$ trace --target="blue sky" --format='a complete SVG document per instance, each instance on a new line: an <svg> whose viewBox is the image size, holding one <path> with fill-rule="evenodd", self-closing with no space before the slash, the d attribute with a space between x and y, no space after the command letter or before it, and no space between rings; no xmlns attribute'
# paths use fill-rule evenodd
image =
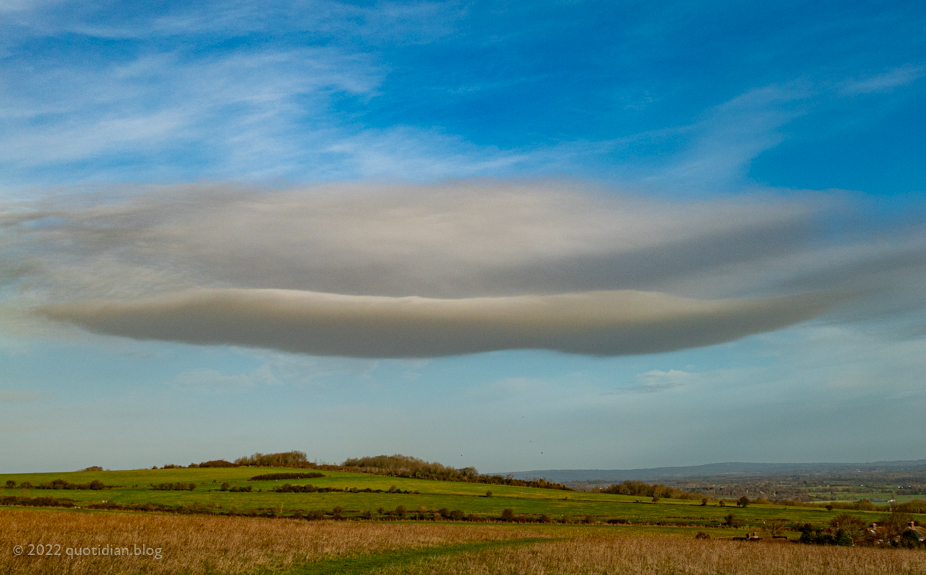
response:
<svg viewBox="0 0 926 575"><path fill-rule="evenodd" d="M926 332L924 194L926 190L926 9L916 3L558 2L202 2L13 2L0 2L0 416L4 471L140 467L299 448L320 461L396 452L487 471L563 468L622 468L732 461L860 461L926 458L919 436L925 405Z"/></svg>

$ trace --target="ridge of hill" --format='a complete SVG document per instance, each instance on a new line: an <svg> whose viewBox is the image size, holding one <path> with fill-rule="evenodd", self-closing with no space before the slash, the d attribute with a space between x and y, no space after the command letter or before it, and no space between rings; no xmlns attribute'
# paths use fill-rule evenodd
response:
<svg viewBox="0 0 926 575"><path fill-rule="evenodd" d="M725 476L747 477L761 475L805 474L810 475L854 471L866 472L904 470L926 470L926 459L913 460L883 461L859 463L767 463L727 462L688 466L606 470L598 469L559 469L493 473L492 475L510 476L516 479L541 479L554 482L595 481L656 480L688 478L699 478Z"/></svg>

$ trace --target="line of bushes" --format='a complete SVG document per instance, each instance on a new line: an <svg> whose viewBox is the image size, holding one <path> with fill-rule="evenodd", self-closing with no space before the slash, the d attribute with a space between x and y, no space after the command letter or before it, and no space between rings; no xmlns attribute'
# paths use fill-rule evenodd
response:
<svg viewBox="0 0 926 575"><path fill-rule="evenodd" d="M32 487L35 489L52 489L75 490L101 490L110 488L113 486L106 486L102 481L96 480L83 484L75 484L62 479L61 478Z"/></svg>
<svg viewBox="0 0 926 575"><path fill-rule="evenodd" d="M290 479L303 479L322 478L326 475L316 472L303 472L301 473L277 473L258 475L251 478L247 481L283 480Z"/></svg>
<svg viewBox="0 0 926 575"><path fill-rule="evenodd" d="M671 487L659 484L649 484L639 481L633 481L629 480L619 484L613 484L601 490L604 493L623 495L642 496L656 498L691 499L701 499L704 497L699 493L694 493Z"/></svg>
<svg viewBox="0 0 926 575"><path fill-rule="evenodd" d="M229 482L225 482L221 484L220 490L228 492L252 492L252 486L231 486Z"/></svg>
<svg viewBox="0 0 926 575"><path fill-rule="evenodd" d="M185 483L179 482L177 483L167 483L153 484L151 485L152 489L157 490L168 490L183 491L187 490L191 491L196 488L196 483Z"/></svg>
<svg viewBox="0 0 926 575"><path fill-rule="evenodd" d="M0 496L0 505L19 506L48 507L74 507L76 501L69 499L50 497L33 497L11 496Z"/></svg>
<svg viewBox="0 0 926 575"><path fill-rule="evenodd" d="M273 489L274 492L287 493L330 493L334 492L345 493L379 493L402 494L419 494L418 491L401 490L392 485L389 490L362 488L364 489L352 488L318 487L311 484L299 485L293 485L285 482L284 484Z"/></svg>

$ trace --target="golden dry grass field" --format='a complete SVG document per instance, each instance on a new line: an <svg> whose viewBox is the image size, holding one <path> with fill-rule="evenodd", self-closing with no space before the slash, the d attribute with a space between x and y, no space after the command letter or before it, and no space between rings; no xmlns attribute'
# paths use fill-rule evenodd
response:
<svg viewBox="0 0 926 575"><path fill-rule="evenodd" d="M380 553L393 550L442 546L460 543L535 537L539 534L509 528L481 525L426 524L275 520L261 518L180 516L146 514L0 509L0 573L5 575L66 573L76 575L109 575L139 573L162 574L195 574L218 573L231 575L265 572L283 573L301 565L326 559ZM29 555L29 544L60 546L58 556ZM135 548L159 549L160 560L154 555L135 556ZM89 550L91 554L68 557L67 549ZM111 556L93 555L93 549L102 550L109 545ZM15 556L13 550L16 545L24 546L23 555ZM114 555L116 548L128 549L129 555Z"/></svg>
<svg viewBox="0 0 926 575"><path fill-rule="evenodd" d="M654 536L615 536L582 537L559 541L426 558L411 565L394 566L369 572L383 575L447 575L463 573L477 575L549 575L558 574L591 575L916 575L926 574L926 555L921 551L868 548L825 547L792 544L774 544L738 542L726 540L699 540Z"/></svg>
<svg viewBox="0 0 926 575"><path fill-rule="evenodd" d="M302 521L278 519L12 509L0 509L0 575L72 574L76 575L157 574L223 575L357 573L406 574L495 574L746 575L808 574L857 575L926 575L926 552L894 549L823 547L784 543L750 543L725 540L696 540L691 537L629 534L623 527L605 527L337 521ZM55 556L29 555L29 544L60 546ZM135 555L135 549L159 549L158 555ZM24 555L13 554L15 545L24 545ZM67 549L81 549L81 554L69 558ZM128 555L116 555L115 548L128 550ZM108 547L110 556L98 554Z"/></svg>

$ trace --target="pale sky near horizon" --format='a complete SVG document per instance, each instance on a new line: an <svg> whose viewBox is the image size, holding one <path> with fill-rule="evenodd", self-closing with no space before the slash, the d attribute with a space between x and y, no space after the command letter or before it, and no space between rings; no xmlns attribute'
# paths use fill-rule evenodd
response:
<svg viewBox="0 0 926 575"><path fill-rule="evenodd" d="M319 462L395 452L485 472L565 468L620 469L732 461L789 462L922 459L926 404L926 7L914 2L464 2L85 2L0 0L0 460L2 472L146 467L297 449Z"/></svg>

